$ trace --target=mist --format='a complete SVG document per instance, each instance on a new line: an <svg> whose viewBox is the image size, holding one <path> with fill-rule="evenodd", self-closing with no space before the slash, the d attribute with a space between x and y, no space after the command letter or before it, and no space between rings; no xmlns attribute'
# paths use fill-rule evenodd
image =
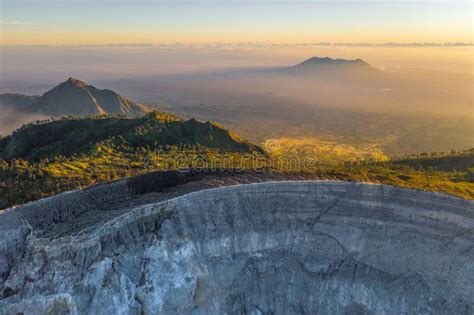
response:
<svg viewBox="0 0 474 315"><path fill-rule="evenodd" d="M10 134L15 130L25 124L33 122L37 120L41 120L49 118L43 115L37 114L31 114L20 111L0 103L0 136L6 136Z"/></svg>
<svg viewBox="0 0 474 315"><path fill-rule="evenodd" d="M438 46L430 47L380 46L235 44L189 45L156 45L28 47L1 47L1 72L0 93L40 94L72 76L101 88L113 89L120 94L142 103L183 116L216 121L259 143L271 138L286 137L312 137L341 141L356 145L376 145L393 154L431 150L465 149L474 145L473 134L474 119L473 100L474 80L472 62L472 46ZM307 73L289 73L284 70L313 56L352 59L361 58L370 65L370 70L318 71ZM9 132L23 123L42 118L13 112L2 108L2 133Z"/></svg>
<svg viewBox="0 0 474 315"><path fill-rule="evenodd" d="M472 46L406 47L323 45L306 44L290 45L249 43L245 44L228 44L186 45L182 44L166 45L125 45L103 46L0 46L0 93L15 92L37 94L72 76L93 83L100 80L125 79L154 75L175 74L206 71L227 68L277 67L293 65L313 56L353 59L360 58L377 68L390 69L430 69L461 73L473 73L472 60Z"/></svg>

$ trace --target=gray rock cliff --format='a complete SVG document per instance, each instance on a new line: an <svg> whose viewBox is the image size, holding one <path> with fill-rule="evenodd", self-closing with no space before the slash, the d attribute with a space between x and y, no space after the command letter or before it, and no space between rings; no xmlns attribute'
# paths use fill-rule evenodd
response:
<svg viewBox="0 0 474 315"><path fill-rule="evenodd" d="M71 192L4 211L0 216L0 289L3 295L0 301L0 314L177 314L472 314L474 309L474 206L472 202L444 195L385 186L346 182L316 181L284 181L248 184L195 191L188 186L180 192L155 192L153 198L132 197L130 185L118 182L87 190ZM107 208L113 198L116 206Z"/></svg>

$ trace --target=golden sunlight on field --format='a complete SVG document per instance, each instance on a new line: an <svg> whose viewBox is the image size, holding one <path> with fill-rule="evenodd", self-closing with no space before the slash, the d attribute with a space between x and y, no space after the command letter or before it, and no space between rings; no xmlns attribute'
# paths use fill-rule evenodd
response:
<svg viewBox="0 0 474 315"><path fill-rule="evenodd" d="M389 159L377 145L373 144L367 144L356 147L351 145L329 140L323 140L312 137L306 138L287 138L269 139L264 142L264 147L273 157L295 157L308 159L321 164L335 164L340 162L368 160L385 161Z"/></svg>

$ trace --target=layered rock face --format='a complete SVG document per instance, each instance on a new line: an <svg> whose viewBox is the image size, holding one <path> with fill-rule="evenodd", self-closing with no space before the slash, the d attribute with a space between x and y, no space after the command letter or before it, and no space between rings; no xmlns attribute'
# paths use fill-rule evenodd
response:
<svg viewBox="0 0 474 315"><path fill-rule="evenodd" d="M204 190L143 203L123 202L123 208L106 209L100 206L100 196L129 194L128 187L118 183L103 186L92 195L82 191L65 194L6 211L0 217L0 289L4 291L0 306L1 314L183 314L472 314L474 309L474 206L472 202L444 195L377 185L343 182L305 181L285 181L242 185ZM97 215L93 222L79 219L95 205L99 205L94 211ZM81 208L81 197L87 205ZM78 208L70 207L75 201Z"/></svg>

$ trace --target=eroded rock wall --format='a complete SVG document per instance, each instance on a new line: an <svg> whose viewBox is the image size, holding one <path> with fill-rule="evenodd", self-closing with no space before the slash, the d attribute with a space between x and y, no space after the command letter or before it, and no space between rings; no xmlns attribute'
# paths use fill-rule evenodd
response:
<svg viewBox="0 0 474 315"><path fill-rule="evenodd" d="M470 313L474 312L474 207L472 202L444 195L377 185L341 182L306 181L252 184L199 191L168 200L138 205L105 220L93 228L77 230L73 233L45 233L28 215L35 205L6 211L0 218L1 225L9 227L1 231L2 281L3 297L0 301L0 314L45 314L49 313L94 314L210 314L374 314L415 313L425 314Z"/></svg>

